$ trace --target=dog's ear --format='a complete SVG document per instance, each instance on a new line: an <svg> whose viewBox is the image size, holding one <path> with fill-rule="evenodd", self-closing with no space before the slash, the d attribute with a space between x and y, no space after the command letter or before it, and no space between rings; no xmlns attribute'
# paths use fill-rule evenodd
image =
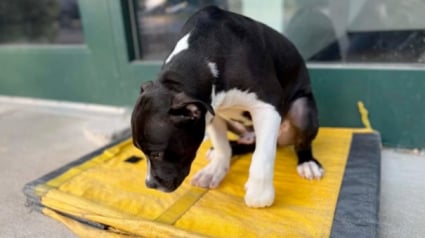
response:
<svg viewBox="0 0 425 238"><path fill-rule="evenodd" d="M146 82L145 82L141 85L140 90L140 94L141 94L151 89L153 85L153 81L148 81Z"/></svg>
<svg viewBox="0 0 425 238"><path fill-rule="evenodd" d="M184 93L177 93L173 98L169 113L179 122L185 122L196 121L202 118L203 114L204 116L207 111L213 115L215 114L213 108L208 104L200 100L192 98Z"/></svg>

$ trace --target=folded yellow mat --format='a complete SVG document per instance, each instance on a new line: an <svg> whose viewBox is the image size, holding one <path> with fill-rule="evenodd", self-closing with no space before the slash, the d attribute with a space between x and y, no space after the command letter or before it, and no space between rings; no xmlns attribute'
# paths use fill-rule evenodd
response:
<svg viewBox="0 0 425 238"><path fill-rule="evenodd" d="M321 128L318 136L313 145L314 154L322 164L326 172L324 178L319 181L311 181L303 179L296 172L297 159L291 147L277 149L274 183L276 188L276 199L272 207L264 209L247 208L244 203L244 184L247 180L251 154L234 158L229 173L218 188L213 190L201 189L190 185L191 176L208 163L204 156L211 143L207 141L203 143L193 164L191 173L179 189L172 193L166 193L146 188L144 184L146 168L146 159L139 160L133 156L145 158L132 144L130 139L106 149L103 153L72 167L43 184L38 185L35 189L37 195L41 197L41 202L44 207L44 213L64 223L79 236L86 237L196 237L200 236L219 237L329 237L336 205L352 138L353 132L371 132L363 129L341 129ZM100 224L100 230L83 223Z"/></svg>

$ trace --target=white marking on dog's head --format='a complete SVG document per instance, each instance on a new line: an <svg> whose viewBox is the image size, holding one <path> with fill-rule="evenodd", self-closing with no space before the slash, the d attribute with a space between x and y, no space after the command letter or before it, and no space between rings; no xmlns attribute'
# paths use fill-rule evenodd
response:
<svg viewBox="0 0 425 238"><path fill-rule="evenodd" d="M184 36L178 41L170 55L168 56L165 62L166 63L167 63L176 55L185 50L189 48L189 41L190 33L188 33Z"/></svg>
<svg viewBox="0 0 425 238"><path fill-rule="evenodd" d="M219 73L216 63L212 62L208 62L208 66L210 70L210 71L215 78L218 78L219 74Z"/></svg>

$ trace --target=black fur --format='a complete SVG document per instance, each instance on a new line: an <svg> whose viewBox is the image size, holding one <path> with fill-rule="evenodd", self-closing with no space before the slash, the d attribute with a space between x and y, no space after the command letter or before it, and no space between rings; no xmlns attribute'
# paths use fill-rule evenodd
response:
<svg viewBox="0 0 425 238"><path fill-rule="evenodd" d="M311 143L318 130L317 113L306 66L301 56L290 41L279 33L263 24L246 17L211 6L203 9L192 16L182 28L179 39L190 32L189 48L172 57L168 63L164 63L157 81L145 83L132 115L132 128L134 144L146 154L150 162L152 179L147 185L167 191L174 191L189 173L191 164L204 137L205 131L205 116L208 111L215 113L210 105L212 100L211 95L213 85L217 93L235 88L244 91L253 92L263 101L274 106L283 118L288 114L292 102L298 98L306 97L312 105L307 116L311 122L306 128L297 128L298 142L295 147L298 153L300 162L314 160L311 151ZM234 144L234 153L250 152L255 145L243 146ZM208 61L216 63L219 75L214 77L207 65Z"/></svg>

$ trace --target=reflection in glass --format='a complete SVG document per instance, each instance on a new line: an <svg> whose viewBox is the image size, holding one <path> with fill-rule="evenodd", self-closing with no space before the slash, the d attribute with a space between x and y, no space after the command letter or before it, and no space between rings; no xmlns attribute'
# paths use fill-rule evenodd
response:
<svg viewBox="0 0 425 238"><path fill-rule="evenodd" d="M4 0L0 0L0 44L79 44L84 42L81 22L77 0Z"/></svg>
<svg viewBox="0 0 425 238"><path fill-rule="evenodd" d="M138 19L140 42L140 48L142 59L147 60L161 60L166 57L176 40L177 34L187 19L198 10L203 7L209 5L217 5L224 9L227 9L227 0L191 0L187 1L181 0L139 0L136 7L137 11Z"/></svg>
<svg viewBox="0 0 425 238"><path fill-rule="evenodd" d="M278 22L273 27L287 36L297 47L305 59L311 62L354 62L425 63L425 22L422 17L425 10L425 1L420 0L281 0L265 1L261 2L254 0L161 0L133 0L137 12L136 21L139 43L138 58L145 60L162 60L172 48L178 32L189 16L205 5L217 5L225 9L246 15L255 19L261 19L268 18L269 22Z"/></svg>
<svg viewBox="0 0 425 238"><path fill-rule="evenodd" d="M425 22L422 15L425 11L425 2L421 0L408 0L402 1L390 0L286 0L284 2L286 33L308 61L329 62L341 61L352 62L383 62L404 63L425 63Z"/></svg>

